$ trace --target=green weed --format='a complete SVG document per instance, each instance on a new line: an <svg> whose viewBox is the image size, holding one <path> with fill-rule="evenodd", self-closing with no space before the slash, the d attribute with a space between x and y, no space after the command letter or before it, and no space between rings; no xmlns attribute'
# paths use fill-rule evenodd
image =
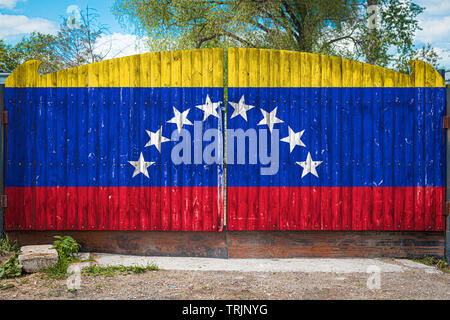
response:
<svg viewBox="0 0 450 320"><path fill-rule="evenodd" d="M5 235L5 238L1 239L0 240L0 253L3 252L18 252L19 250L19 248L17 244L17 240L14 241L14 243L11 243L7 235Z"/></svg>
<svg viewBox="0 0 450 320"><path fill-rule="evenodd" d="M137 274L141 274L151 270L160 270L156 265L152 264L147 266L125 266L121 265L117 266L109 266L105 267L96 265L92 265L85 267L82 271L83 275L91 276L102 275L108 277L114 277L117 273L124 274L130 274L134 273Z"/></svg>
<svg viewBox="0 0 450 320"><path fill-rule="evenodd" d="M7 261L0 266L0 279L7 278L12 278L19 277L22 273L22 268L19 264L18 257L18 252L14 252Z"/></svg>
<svg viewBox="0 0 450 320"><path fill-rule="evenodd" d="M64 279L68 277L67 270L71 263L80 261L76 256L81 246L72 237L68 236L60 237L62 236L56 236L53 238L58 239L53 242L53 247L58 253L58 261L56 265L45 270L49 278L56 279Z"/></svg>

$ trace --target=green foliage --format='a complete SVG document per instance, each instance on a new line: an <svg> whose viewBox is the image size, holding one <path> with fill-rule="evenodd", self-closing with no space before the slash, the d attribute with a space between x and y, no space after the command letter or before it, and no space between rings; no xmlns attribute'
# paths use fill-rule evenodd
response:
<svg viewBox="0 0 450 320"><path fill-rule="evenodd" d="M50 73L63 69L103 60L109 53L111 46L108 47L107 43L103 43L101 48L99 48L99 41L103 35L107 32L107 28L98 22L98 16L92 8L87 7L80 12L79 25L75 26L67 24L67 19L63 19L57 35L53 35L34 32L29 35L24 37L14 46L9 45L0 39L0 72L11 72L21 64L30 60L38 60L42 61L39 71L42 74Z"/></svg>
<svg viewBox="0 0 450 320"><path fill-rule="evenodd" d="M2 40L0 38L0 72L10 72L20 65L20 63L19 56L17 52L13 50L13 46L9 45Z"/></svg>
<svg viewBox="0 0 450 320"><path fill-rule="evenodd" d="M22 273L22 268L19 264L18 257L19 253L18 252L14 252L7 261L0 266L0 279L7 278L12 278L19 277Z"/></svg>
<svg viewBox="0 0 450 320"><path fill-rule="evenodd" d="M427 255L425 255L424 258L418 259L413 259L413 261L417 262L422 263L429 266L434 266L444 273L450 273L450 265L446 263L447 262L443 259L435 258L436 257L431 257Z"/></svg>
<svg viewBox="0 0 450 320"><path fill-rule="evenodd" d="M0 40L0 49L1 53L0 58L0 69L5 72L11 72L21 64L29 60L39 60L43 62L40 68L40 73L49 73L58 70L61 63L59 57L55 54L54 49L57 40L55 36L44 34L38 32L34 32L27 36L23 37L15 46L6 45L3 40Z"/></svg>
<svg viewBox="0 0 450 320"><path fill-rule="evenodd" d="M91 265L87 267L83 268L83 275L102 275L108 277L114 277L117 271L122 274L129 274L133 273L137 274L141 274L151 270L160 270L156 265L152 264L147 266L122 266L124 265L116 266L110 266L104 267L96 265Z"/></svg>
<svg viewBox="0 0 450 320"><path fill-rule="evenodd" d="M78 253L81 246L70 236L63 236L65 237L58 236L53 237L58 240L53 242L53 248L57 250L59 258L65 259L68 258L75 258L75 255Z"/></svg>
<svg viewBox="0 0 450 320"><path fill-rule="evenodd" d="M18 252L19 250L19 248L17 244L17 240L14 241L14 243L11 243L7 235L5 235L5 238L1 239L0 240L0 253L5 252Z"/></svg>
<svg viewBox="0 0 450 320"><path fill-rule="evenodd" d="M67 270L72 262L78 261L76 255L81 247L72 237L68 236L60 237L62 236L56 236L53 238L58 239L53 242L53 247L58 253L58 260L57 264L53 267L47 268L46 271L50 278L58 279L62 279L67 278Z"/></svg>
<svg viewBox="0 0 450 320"><path fill-rule="evenodd" d="M300 0L243 1L239 0L208 0L204 1L190 0L116 0L113 11L123 26L134 25L136 33L150 37L150 43L157 43L160 48L166 45L166 49L183 49L207 47L233 46L259 47L298 50L311 52L315 48L318 39L326 33L328 25L333 24L335 29L341 30L343 26L342 22L351 19L358 5L358 1Z"/></svg>

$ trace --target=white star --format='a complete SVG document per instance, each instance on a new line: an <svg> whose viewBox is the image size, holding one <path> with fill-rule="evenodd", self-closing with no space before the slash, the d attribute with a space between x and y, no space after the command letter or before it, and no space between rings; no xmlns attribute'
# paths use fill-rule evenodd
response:
<svg viewBox="0 0 450 320"><path fill-rule="evenodd" d="M303 166L303 170L301 178L302 178L305 176L309 173L313 174L314 176L318 177L317 170L316 172L316 167L322 163L322 161L313 161L311 157L311 155L308 151L308 153L306 161L300 162L296 162L296 164L301 166L302 168Z"/></svg>
<svg viewBox="0 0 450 320"><path fill-rule="evenodd" d="M261 110L262 113L264 118L256 125L267 125L269 128L270 132L272 132L274 124L278 123L282 123L285 122L276 117L277 107L274 107L276 108L272 111L270 113L262 109Z"/></svg>
<svg viewBox="0 0 450 320"><path fill-rule="evenodd" d="M159 130L153 133L153 132L146 130L147 134L149 135L150 139L146 145L145 146L145 147L149 147L153 145L155 145L159 152L161 153L161 143L170 141L171 140L167 138L162 136L162 125Z"/></svg>
<svg viewBox="0 0 450 320"><path fill-rule="evenodd" d="M135 170L132 177L134 177L139 174L141 173L145 175L148 179L149 177L147 169L147 168L154 164L154 162L146 162L144 159L142 152L141 151L139 159L136 161L127 161L136 168L135 169Z"/></svg>
<svg viewBox="0 0 450 320"><path fill-rule="evenodd" d="M256 106L254 106L245 104L245 97L243 94L239 102L237 103L233 102L229 102L234 109L234 111L230 119L231 119L239 115L241 115L247 122L247 113L245 113Z"/></svg>
<svg viewBox="0 0 450 320"><path fill-rule="evenodd" d="M219 114L218 114L216 109L219 107L222 102L218 102L214 103L210 100L209 95L207 95L205 104L196 106L198 108L204 111L204 116L203 121L204 121L211 115L215 117L219 118Z"/></svg>
<svg viewBox="0 0 450 320"><path fill-rule="evenodd" d="M302 142L301 138L305 130L295 133L290 127L291 126L288 126L289 134L289 136L282 139L281 140L282 142L286 142L290 144L290 152L292 152L296 145L302 146L305 147L305 144Z"/></svg>
<svg viewBox="0 0 450 320"><path fill-rule="evenodd" d="M193 125L191 121L187 119L187 116L190 110L191 109L187 109L185 112L184 110L181 114L175 107L173 107L174 115L174 117L166 122L169 123L173 123L177 125L178 131L180 133L183 126L184 125Z"/></svg>

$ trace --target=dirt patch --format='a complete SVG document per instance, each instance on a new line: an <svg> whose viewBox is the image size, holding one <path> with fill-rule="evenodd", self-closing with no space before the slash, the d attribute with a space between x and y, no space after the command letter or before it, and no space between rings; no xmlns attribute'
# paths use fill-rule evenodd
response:
<svg viewBox="0 0 450 320"><path fill-rule="evenodd" d="M413 270L402 272L381 273L381 287L377 290L367 289L368 273L351 273L347 274L284 272L280 273L260 272L228 272L206 271L148 271L143 274L118 274L114 277L98 276L82 276L82 289L75 292L67 291L66 280L49 280L45 274L36 274L26 275L19 278L0 280L0 299L110 299L226 299L237 300L260 299L450 299L450 274L441 273L426 273L422 270Z"/></svg>
<svg viewBox="0 0 450 320"><path fill-rule="evenodd" d="M0 265L1 265L7 261L8 261L10 257L12 254L13 253L9 252L0 251Z"/></svg>

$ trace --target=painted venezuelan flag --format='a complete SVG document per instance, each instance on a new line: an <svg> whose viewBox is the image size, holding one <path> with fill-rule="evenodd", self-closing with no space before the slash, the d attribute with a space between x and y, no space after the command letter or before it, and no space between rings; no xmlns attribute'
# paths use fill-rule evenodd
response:
<svg viewBox="0 0 450 320"><path fill-rule="evenodd" d="M253 145L246 145L246 163L237 164L237 151L228 162L227 217L229 230L415 230L438 231L444 228L442 212L445 190L444 170L445 164L442 123L445 110L445 87L442 79L432 67L420 61L412 62L413 75L407 75L370 65L338 58L304 53L270 50L248 49L230 49L228 55L229 84L228 95L228 130L257 130L258 148ZM262 174L260 169L269 167L267 160L261 159L260 149L264 143L270 145L268 155L279 142L279 156L276 174ZM257 163L249 164L250 159L257 151L259 159Z"/></svg>
<svg viewBox="0 0 450 320"><path fill-rule="evenodd" d="M200 128L200 133L213 128L221 134L221 105L223 101L223 49L204 49L138 55L105 61L42 76L37 73L39 61L28 62L21 66L6 80L6 107L9 112L8 153L6 173L6 192L9 198L9 207L5 215L6 230L162 230L217 231L223 228L222 164L206 164L198 161L176 164L171 159L172 149L180 142L171 140L173 132L183 132L192 151L192 160L204 150L195 143L194 127Z"/></svg>

